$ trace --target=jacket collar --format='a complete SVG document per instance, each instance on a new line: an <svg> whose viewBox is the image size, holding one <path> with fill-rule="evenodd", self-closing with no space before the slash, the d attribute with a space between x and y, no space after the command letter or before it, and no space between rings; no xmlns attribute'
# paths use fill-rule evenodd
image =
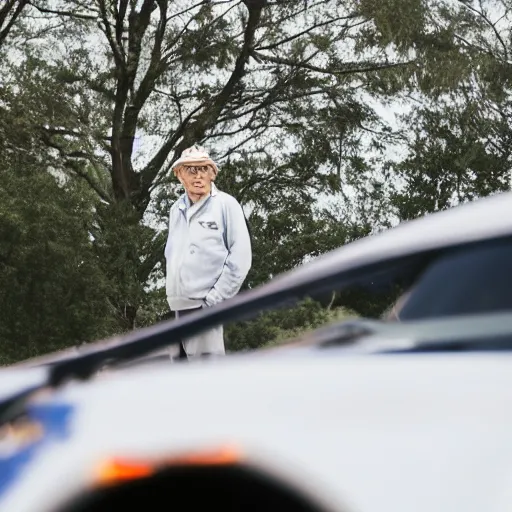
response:
<svg viewBox="0 0 512 512"><path fill-rule="evenodd" d="M184 210L188 209L191 205L190 201L186 193L186 191L181 197L179 205L179 210ZM218 190L214 183L212 181L211 186L210 197L214 197L218 194Z"/></svg>

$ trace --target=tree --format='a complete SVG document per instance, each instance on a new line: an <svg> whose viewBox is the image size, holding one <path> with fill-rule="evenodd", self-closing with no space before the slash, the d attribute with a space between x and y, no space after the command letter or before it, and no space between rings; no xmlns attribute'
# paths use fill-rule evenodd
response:
<svg viewBox="0 0 512 512"><path fill-rule="evenodd" d="M457 88L439 89L433 94L416 99L417 108L404 116L403 121L409 128L405 139L408 150L406 157L393 166L400 183L393 195L393 201L400 219L409 219L494 193L509 190L511 184L512 98L510 92L512 69L509 60L510 48L510 2L460 1L457 13L448 10L446 15L451 21L459 49L455 67L466 70Z"/></svg>
<svg viewBox="0 0 512 512"><path fill-rule="evenodd" d="M347 141L371 113L360 105L349 77L367 79L372 72L409 64L403 59L389 60L383 47L367 58L360 50L353 61L342 60L340 43L358 38L358 27L370 23L355 3L335 2L305 6L301 1L275 5L249 0L240 4L204 1L181 8L164 0L138 2L98 0L92 4L64 0L51 5L32 1L34 8L49 21L54 17L67 18L65 30L57 29L47 35L48 42L65 44L61 55L54 51L51 58L33 49L23 64L11 69L11 76L23 77L24 87L32 79L34 89L54 107L41 112L41 128L47 145L55 149L67 170L88 183L104 205L98 209L98 247L104 248L102 263L109 278L127 284L117 307L126 313L122 325L133 328L148 278L162 257L163 237L153 234L143 223L161 209L155 200L164 188L166 205L169 199L169 167L185 147L195 142L214 143L219 148L228 140L232 141L228 150L216 154L225 164L221 180L236 182L230 172L245 173L248 182L256 182L244 204L252 203L269 229L277 216L269 216L279 193L289 196L282 206L288 215L275 222L302 225L319 190L332 191L339 185L323 167L339 164L339 157L332 150L319 152L315 145L321 143L321 133L334 126ZM140 133L159 133L161 143L143 165L136 159L134 149L138 129ZM262 141L273 134L293 140L298 149L284 154L276 143ZM100 52L93 52L87 41L93 35L102 35ZM283 266L288 268L300 262L307 252L303 251ZM320 111L329 121L314 120L314 115ZM116 263L108 255L123 253ZM294 26L296 21L305 25L298 31ZM60 90L56 106L53 91ZM296 203L292 210L286 201ZM227 191L237 193L235 185ZM125 248L116 246L122 240Z"/></svg>
<svg viewBox="0 0 512 512"><path fill-rule="evenodd" d="M0 49L22 12L29 2L29 0L6 0L0 7Z"/></svg>
<svg viewBox="0 0 512 512"><path fill-rule="evenodd" d="M420 110L415 113L416 120L409 156L396 166L396 170L404 181L404 185L394 195L393 200L400 219L410 219L494 193L508 190L510 187L512 150L510 144L512 134L509 124L503 118L496 116L482 108L482 104L467 103L461 106L445 105L440 109Z"/></svg>
<svg viewBox="0 0 512 512"><path fill-rule="evenodd" d="M116 332L116 324L113 320L114 308L107 298L114 294L99 266L90 235L93 224L93 212L96 200L84 184L70 180L56 170L52 173L45 171L49 161L44 158L44 145L35 132L26 129L30 122L30 113L24 118L24 106L15 95L10 95L3 89L0 103L8 107L0 110L0 237L0 307L3 311L0 326L0 364L6 364L71 345L93 340Z"/></svg>
<svg viewBox="0 0 512 512"><path fill-rule="evenodd" d="M393 135L370 104L397 96L400 92L446 90L468 75L468 67L450 65L459 48L453 27L447 25L446 2L427 0L353 0L267 2L262 0L174 2L163 0L97 0L88 3L81 0L32 1L19 20L25 35L24 58L18 62L4 61L2 71L6 84L25 98L30 109L30 126L50 150L52 165L88 186L96 197L92 230L99 269L109 282L109 301L115 306L119 330L129 329L155 318L163 303L157 287L161 278L165 225L169 205L179 192L169 169L184 148L196 142L209 146L222 167L218 185L239 198L246 210L256 239L254 266L246 286L254 286L322 252L351 239L354 233L366 233L382 210L370 204L351 206L361 198L376 205L384 196L379 188L386 176L379 176L379 158ZM350 186L354 193L345 197L346 210L333 215L317 201L345 191ZM372 151L375 162L363 154Z"/></svg>

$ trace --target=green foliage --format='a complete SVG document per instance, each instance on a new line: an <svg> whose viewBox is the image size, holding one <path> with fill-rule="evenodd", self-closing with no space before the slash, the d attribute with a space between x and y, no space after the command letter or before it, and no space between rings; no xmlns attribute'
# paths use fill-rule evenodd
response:
<svg viewBox="0 0 512 512"><path fill-rule="evenodd" d="M482 104L469 102L460 107L447 105L419 110L408 118L411 125L415 126L410 144L410 155L396 166L395 171L403 180L405 185L393 195L393 202L401 219L410 219L480 197L510 189L511 147L512 133L507 119L481 109Z"/></svg>
<svg viewBox="0 0 512 512"><path fill-rule="evenodd" d="M3 311L0 326L0 365L104 337L117 331L112 316L113 308L107 300L110 291L108 282L99 268L92 244L87 235L86 224L91 221L90 205L82 198L88 194L74 185L60 186L51 174L35 170L0 170L0 307Z"/></svg>
<svg viewBox="0 0 512 512"><path fill-rule="evenodd" d="M277 345L309 331L336 321L341 321L355 316L355 313L344 308L329 310L325 308L319 303L308 298L293 308L289 308L263 313L257 318L250 321L230 324L225 327L225 337L227 349L232 351L252 349Z"/></svg>
<svg viewBox="0 0 512 512"><path fill-rule="evenodd" d="M360 14L373 21L373 30L367 28L367 38L371 33L375 43L382 47L386 47L393 43L398 51L402 52L407 51L412 43L417 41L425 31L426 14L429 7L428 3L424 0L394 0L383 2L376 0L361 0L357 3Z"/></svg>

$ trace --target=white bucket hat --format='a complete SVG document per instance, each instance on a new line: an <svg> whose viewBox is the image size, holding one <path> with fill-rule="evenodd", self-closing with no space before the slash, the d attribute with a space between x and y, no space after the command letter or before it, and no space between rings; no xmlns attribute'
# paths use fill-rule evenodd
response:
<svg viewBox="0 0 512 512"><path fill-rule="evenodd" d="M216 175L219 170L216 164L210 157L206 150L203 147L194 145L194 146L188 148L183 151L180 158L172 165L172 169L175 171L179 166L184 165L210 165L214 168Z"/></svg>

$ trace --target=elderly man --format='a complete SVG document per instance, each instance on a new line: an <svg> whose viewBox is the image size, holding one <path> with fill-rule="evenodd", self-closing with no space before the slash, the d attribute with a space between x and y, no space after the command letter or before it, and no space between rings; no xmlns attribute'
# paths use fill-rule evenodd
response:
<svg viewBox="0 0 512 512"><path fill-rule="evenodd" d="M165 250L166 264L166 289L169 306L177 318L203 307L212 306L237 294L252 264L251 242L243 210L234 197L218 190L214 184L219 169L203 148L194 146L185 150L173 166L174 172L186 191L171 208L169 219L169 232ZM223 326L219 325L213 329L183 341L180 350L181 357L225 354Z"/></svg>

